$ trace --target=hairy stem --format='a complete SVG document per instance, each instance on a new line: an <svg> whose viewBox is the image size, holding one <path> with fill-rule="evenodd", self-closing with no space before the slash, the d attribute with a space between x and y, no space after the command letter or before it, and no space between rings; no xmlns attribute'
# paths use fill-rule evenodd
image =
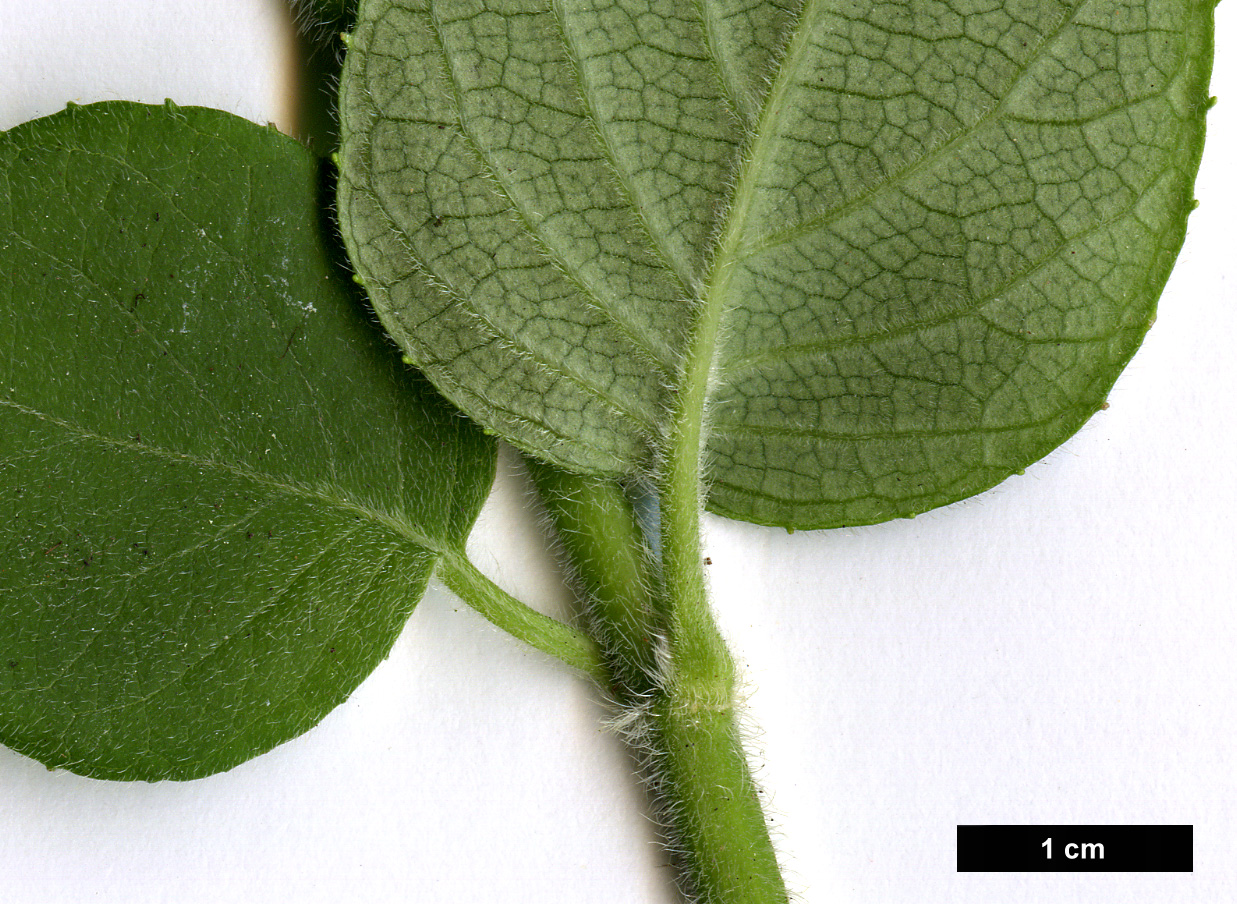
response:
<svg viewBox="0 0 1237 904"><path fill-rule="evenodd" d="M532 464L531 471L572 561L587 602L590 620L610 672L609 688L625 715L619 722L643 768L688 900L716 904L771 904L788 900L735 720L735 669L707 606L699 536L669 535L685 529L683 519L663 520L662 541L680 559L673 579L651 559L628 499L616 483L568 474L545 464ZM698 596L684 600L683 584Z"/></svg>
<svg viewBox="0 0 1237 904"><path fill-rule="evenodd" d="M698 420L681 419L663 473L661 485L663 567L659 601L667 653L658 702L651 714L657 737L664 750L664 775L688 872L701 901L731 904L769 904L788 901L757 791L746 760L736 720L736 668L716 625L708 599L700 531L700 453L703 431Z"/></svg>
<svg viewBox="0 0 1237 904"><path fill-rule="evenodd" d="M553 520L587 605L586 614L592 634L597 638L607 665L611 692L623 697L646 694L656 669L655 643L657 632L651 600L655 569L629 500L617 482L572 474L537 460L528 459L528 468Z"/></svg>

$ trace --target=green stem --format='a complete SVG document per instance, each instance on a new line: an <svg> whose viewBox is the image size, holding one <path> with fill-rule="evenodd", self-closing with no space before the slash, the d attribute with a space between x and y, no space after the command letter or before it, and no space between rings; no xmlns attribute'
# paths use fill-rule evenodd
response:
<svg viewBox="0 0 1237 904"><path fill-rule="evenodd" d="M783 104L802 54L809 45L808 29L798 30L763 106L760 123L737 176L732 203L713 260L672 401L657 474L661 511L662 576L657 603L666 646L660 690L650 713L676 829L689 874L700 900L733 904L784 904L788 899L735 722L735 666L713 619L704 572L701 537L702 487L707 477L708 403L733 276L742 250L761 172L765 170L775 129L764 127Z"/></svg>
<svg viewBox="0 0 1237 904"><path fill-rule="evenodd" d="M700 900L730 904L784 904L788 899L756 788L746 760L736 722L736 668L713 619L704 572L700 530L699 471L703 431L698 419L683 418L678 424L661 482L663 570L660 599L669 663L662 681L662 693L651 715L665 757L664 769L681 848Z"/></svg>
<svg viewBox="0 0 1237 904"><path fill-rule="evenodd" d="M436 573L445 585L463 601L496 626L528 644L585 673L599 683L605 683L608 675L597 644L589 637L559 621L536 611L504 591L483 574L462 554L445 554L440 560Z"/></svg>
<svg viewBox="0 0 1237 904"><path fill-rule="evenodd" d="M655 730L653 737L662 750L662 772L673 840L677 846L690 900L713 904L786 904L788 898L769 836L766 820L744 753L733 707L710 712L691 708L674 699L674 693L669 693L650 714Z"/></svg>
<svg viewBox="0 0 1237 904"><path fill-rule="evenodd" d="M612 691L639 694L645 692L656 669L655 650L656 629L651 604L653 581L650 556L631 504L619 485L611 481L575 475L539 461L527 459L528 469L552 518L587 604L585 611L592 634L598 638L607 665L615 677L609 682Z"/></svg>
<svg viewBox="0 0 1237 904"><path fill-rule="evenodd" d="M664 546L677 563L665 562L659 580L629 503L617 483L571 475L541 463L530 468L574 566L586 597L593 628L611 672L610 686L619 706L627 710L628 738L644 767L670 849L676 853L681 882L690 900L720 904L784 904L787 898L735 719L735 669L708 609L698 533L683 535L689 524L699 528L698 509L694 519L671 510L661 532ZM683 586L696 596L685 601Z"/></svg>

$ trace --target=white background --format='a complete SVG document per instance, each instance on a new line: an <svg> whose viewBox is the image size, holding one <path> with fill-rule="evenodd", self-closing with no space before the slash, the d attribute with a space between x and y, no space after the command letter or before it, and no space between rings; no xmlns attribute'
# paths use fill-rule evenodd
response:
<svg viewBox="0 0 1237 904"><path fill-rule="evenodd" d="M1237 900L1237 661L1236 470L1237 204L1237 2L1219 5L1214 108L1189 236L1146 344L1110 396L1111 406L1045 462L977 499L907 521L862 529L794 534L714 519L708 522L711 575L721 622L745 666L753 740L790 884L808 904L1191 903ZM0 897L8 904L31 902L575 902L665 904L675 900L626 757L586 683L494 630L441 589L432 588L390 657L348 702L307 735L224 775L185 784L111 784L54 772L0 748ZM211 105L294 130L287 96L299 63L281 0L0 0L0 129L76 102L115 98ZM956 874L955 826L960 823L1189 823L1195 826L1194 874ZM567 600L525 508L525 491L509 460L473 543L479 561L506 586L554 611Z"/></svg>

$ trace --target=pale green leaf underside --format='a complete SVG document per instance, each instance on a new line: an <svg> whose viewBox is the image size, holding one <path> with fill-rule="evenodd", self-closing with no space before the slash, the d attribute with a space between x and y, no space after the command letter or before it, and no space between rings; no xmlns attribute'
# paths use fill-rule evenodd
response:
<svg viewBox="0 0 1237 904"><path fill-rule="evenodd" d="M493 445L448 409L401 362L363 315L348 277L331 263L322 228L319 164L292 139L218 111L112 103L71 109L0 135L0 741L45 763L102 778L190 778L226 769L307 729L346 697L386 654L425 586L439 551L460 549L492 479Z"/></svg>
<svg viewBox="0 0 1237 904"><path fill-rule="evenodd" d="M805 0L365 0L345 67L340 212L349 249L385 325L451 400L524 449L574 470L619 474L647 466L696 316L720 316L708 403L711 507L754 521L809 527L864 523L918 512L982 491L1053 449L1092 415L1142 338L1183 236L1201 147L1211 53L1212 3L1195 0Z"/></svg>

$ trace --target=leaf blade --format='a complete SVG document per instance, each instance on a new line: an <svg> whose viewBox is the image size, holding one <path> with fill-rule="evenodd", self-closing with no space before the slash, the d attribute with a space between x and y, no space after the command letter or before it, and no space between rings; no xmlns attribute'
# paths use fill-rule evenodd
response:
<svg viewBox="0 0 1237 904"><path fill-rule="evenodd" d="M492 477L493 446L447 411L363 323L345 277L331 265L318 216L318 164L292 140L216 111L115 103L75 109L13 129L0 142L7 178L0 199L0 242L5 254L3 339L10 352L0 370L0 486L4 509L3 681L0 685L0 741L48 764L106 778L191 778L228 768L307 729L341 701L385 655L428 580L439 551L461 547Z"/></svg>
<svg viewBox="0 0 1237 904"><path fill-rule="evenodd" d="M361 10L342 106L345 134L341 210L352 249L387 327L466 411L534 455L585 473L629 472L646 467L665 441L665 415L689 370L710 369L709 390L694 417L709 418L709 506L732 517L796 527L828 527L908 516L984 490L1048 453L1092 415L1141 339L1184 233L1201 146L1211 51L1211 5L1190 0L1071 0L993 4L932 0L862 7L836 0L807 0L793 17L787 5L711 2L510 4L502 11L416 0L371 0ZM470 147L419 154L398 142L377 150L370 138L394 112L387 97L415 107L458 73L483 70L500 74L467 90L443 89L433 129L469 135L468 146L515 169L535 157L549 180L587 157L588 185L612 185L605 210L626 203L653 256L684 289L687 319L666 317L662 334L680 360L631 370L648 356L620 330L600 333L570 371L603 399L620 379L642 414L619 404L581 416L589 401L561 389L571 349L543 356L533 376L519 347L462 339L481 364L459 367L433 352L461 334L417 335L426 320L477 308L476 294L434 295L443 268L414 252L424 233L377 221L360 200L379 192L387 205L417 205L425 187L444 175L440 195L455 184L440 160L467 158ZM503 335L548 333L589 305L568 283L548 306L486 243L489 224L459 208L452 254L482 253L506 279L490 310L522 309ZM511 237L556 213L535 189L514 204L486 195ZM582 152L557 158L534 141L567 108ZM427 70L369 69L404 41L419 42L436 61ZM570 254L569 231L551 260L529 243L527 262L555 271ZM555 48L552 78L524 62L541 45ZM540 16L542 42L514 39L520 22ZM718 319L705 345L688 346L703 317ZM478 380L470 368L516 381L493 395L494 377ZM449 21L456 30L435 49L425 43ZM532 102L549 90L560 100L549 114ZM505 179L478 175L469 192ZM602 305L602 324L622 318ZM750 98L766 72L771 87Z"/></svg>
<svg viewBox="0 0 1237 904"><path fill-rule="evenodd" d="M1022 12L1021 59L950 111L963 125L936 145L919 146L904 165L901 144L867 146L876 164L837 167L823 185L798 180L780 194L756 176L751 218L760 223L777 216L787 240L767 241L745 260L736 241L736 293L747 299L743 314L763 317L764 329L735 329L723 356L733 371L716 397L713 451L723 459L710 503L715 510L762 522L813 528L871 522L909 515L980 492L1051 451L1095 412L1154 317L1154 305L1182 239L1201 147L1205 90L1210 64L1210 14L1202 5L1096 3L1007 5L993 22L959 21L976 47L996 47L1010 34L1009 11ZM850 19L853 46L883 30L886 39L925 27L904 8L878 8ZM874 97L861 91L837 127L890 120L887 110L904 96ZM1080 117L1075 95L1081 76L1026 102L1035 85L1052 86L1086 63L1104 85ZM1124 47L1121 62L1102 58L1112 48L1080 38L1127 21L1146 47ZM786 93L821 91L817 59ZM828 104L786 101L787 107L817 113ZM846 94L845 78L823 92L832 99ZM827 41L845 30L833 25L820 31ZM1162 76L1154 90L1146 91L1147 72ZM831 3L805 6L832 15ZM773 153L769 170L784 172ZM906 51L930 72L930 62Z"/></svg>

